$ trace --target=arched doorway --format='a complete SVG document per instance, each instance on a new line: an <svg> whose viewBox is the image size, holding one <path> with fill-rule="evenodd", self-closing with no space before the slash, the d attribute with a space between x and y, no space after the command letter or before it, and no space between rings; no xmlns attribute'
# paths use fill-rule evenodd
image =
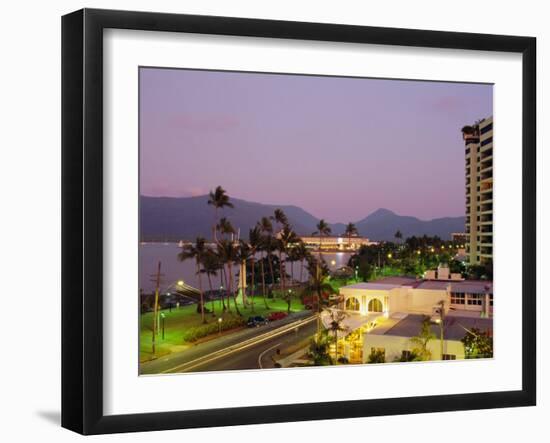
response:
<svg viewBox="0 0 550 443"><path fill-rule="evenodd" d="M382 302L378 299L376 298L374 298L370 300L368 304L368 311L371 312L382 312L383 310L383 306Z"/></svg>
<svg viewBox="0 0 550 443"><path fill-rule="evenodd" d="M353 297L350 297L346 300L345 305L345 309L348 310L355 311L359 311L360 307L359 301L357 298Z"/></svg>

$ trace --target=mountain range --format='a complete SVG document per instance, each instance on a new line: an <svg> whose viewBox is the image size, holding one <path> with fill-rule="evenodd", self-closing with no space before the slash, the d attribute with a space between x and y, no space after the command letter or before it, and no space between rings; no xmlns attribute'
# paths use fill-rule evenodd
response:
<svg viewBox="0 0 550 443"><path fill-rule="evenodd" d="M188 240L201 236L209 239L212 234L211 228L214 222L214 209L207 204L208 195L192 197L160 197L140 196L140 223L141 241L169 241ZM451 232L464 232L465 217L447 217L428 220L422 220L415 217L399 215L387 209L380 208L362 219L354 222L360 234L375 241L388 241L395 240L394 235L398 229L403 234L403 238L425 235L432 236L436 235L444 239L451 239ZM315 231L319 219L301 208L293 205L272 205L231 198L234 208L225 208L219 211L219 216L228 218L236 229L240 228L241 238L246 238L249 230L264 216L271 216L277 207L284 211L296 233L303 236L310 235ZM333 236L343 234L346 224L342 223L330 224Z"/></svg>

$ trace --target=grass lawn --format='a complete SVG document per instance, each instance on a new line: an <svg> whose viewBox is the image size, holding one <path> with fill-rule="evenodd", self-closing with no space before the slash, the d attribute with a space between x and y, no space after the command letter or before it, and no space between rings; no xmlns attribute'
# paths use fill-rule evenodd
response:
<svg viewBox="0 0 550 443"><path fill-rule="evenodd" d="M183 332L191 328L202 326L201 315L196 312L197 305L187 305L178 309L172 308L171 313L167 308L161 311L165 316L165 336L162 340L162 333L157 336L157 357L184 349L191 345L183 340ZM251 306L244 307L239 298L238 303L239 310L245 319L252 315L268 316L270 312L287 311L287 302L279 298L267 299L268 307L267 309L262 296L253 297L254 305L254 313ZM153 315L150 311L140 316L140 361L150 360L152 356L151 350ZM215 316L210 312L204 313L208 323L216 322L220 316L226 320L237 316L233 303L231 301L231 312L222 313L219 300L214 302ZM297 312L305 309L298 298L293 298L291 302L291 312ZM211 303L207 302L204 306L211 311ZM252 302L252 297L247 298Z"/></svg>

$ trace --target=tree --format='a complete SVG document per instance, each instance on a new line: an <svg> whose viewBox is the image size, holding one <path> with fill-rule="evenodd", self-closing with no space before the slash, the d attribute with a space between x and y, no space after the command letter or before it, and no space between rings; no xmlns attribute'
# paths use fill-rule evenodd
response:
<svg viewBox="0 0 550 443"><path fill-rule="evenodd" d="M384 349L376 348L372 348L370 353L368 357L367 363L371 364L380 363L385 363L385 351Z"/></svg>
<svg viewBox="0 0 550 443"><path fill-rule="evenodd" d="M221 186L217 186L214 191L210 191L208 200L206 204L213 206L215 210L215 219L214 224L212 228L213 237L213 241L217 242L216 230L218 223L218 210L226 207L233 208L234 206L230 201L230 199L226 192Z"/></svg>
<svg viewBox="0 0 550 443"><path fill-rule="evenodd" d="M236 249L236 261L241 264L241 270L243 265L246 270L246 264L250 258L252 254L249 244L243 240L240 240ZM242 287L242 298L243 306L246 306L248 304L247 289L247 271L243 277L239 271L239 276Z"/></svg>
<svg viewBox="0 0 550 443"><path fill-rule="evenodd" d="M333 310L329 310L330 314L330 321L328 330L332 332L334 336L335 348L335 354L334 361L338 361L338 332L347 330L347 328L342 325L343 321L347 316L344 312L340 311Z"/></svg>
<svg viewBox="0 0 550 443"><path fill-rule="evenodd" d="M465 336L461 340L464 346L465 352L465 356L467 359L482 358L493 358L493 341L492 334L488 331L482 331L477 328L473 328L467 331Z"/></svg>
<svg viewBox="0 0 550 443"><path fill-rule="evenodd" d="M312 234L314 236L319 236L319 256L321 256L322 242L322 238L327 236L331 234L331 229L324 219L321 219L318 223L316 227L317 227L317 231Z"/></svg>
<svg viewBox="0 0 550 443"><path fill-rule="evenodd" d="M286 286L286 272L283 259L283 255L285 256L285 260L288 260L289 254L289 248L293 243L297 243L299 239L295 233L289 225L285 224L279 234L278 244L279 254L279 262L281 279L282 287L282 292L285 296ZM289 312L290 310L290 303L289 305Z"/></svg>
<svg viewBox="0 0 550 443"><path fill-rule="evenodd" d="M351 237L354 236L358 235L358 230L354 223L349 222L346 226L344 233L348 238L348 247L351 248Z"/></svg>
<svg viewBox="0 0 550 443"><path fill-rule="evenodd" d="M425 361L431 359L431 352L428 348L428 343L437 337L432 330L430 318L429 316L424 316L421 326L421 328L418 335L410 339L411 343L416 346L412 351L418 356L419 360Z"/></svg>
<svg viewBox="0 0 550 443"><path fill-rule="evenodd" d="M222 268L217 255L211 250L207 249L205 254L202 257L202 268L201 272L207 276L208 281L211 295L213 294L212 276L217 276L217 272ZM211 303L211 309L214 316L215 313L214 298L212 298ZM222 300L223 303L223 297Z"/></svg>
<svg viewBox="0 0 550 443"><path fill-rule="evenodd" d="M262 217L259 223L260 230L264 234L263 241L263 246L262 248L266 253L267 258L271 276L271 284L275 283L275 277L274 273L272 257L272 253L275 249L275 243L273 235L273 226L269 217Z"/></svg>
<svg viewBox="0 0 550 443"><path fill-rule="evenodd" d="M327 331L324 331L317 334L316 338L311 340L308 355L309 358L312 359L314 366L326 366L334 364L330 356L329 349L331 338Z"/></svg>
<svg viewBox="0 0 550 443"><path fill-rule="evenodd" d="M399 242L403 237L403 236L400 230L397 230L395 234L394 235L395 239L396 238L397 243L399 243Z"/></svg>
<svg viewBox="0 0 550 443"><path fill-rule="evenodd" d="M200 306L197 307L197 311L201 310L200 311L203 324L206 323L204 307L204 302L202 286L201 272L201 268L202 258L206 253L206 243L205 239L201 237L197 237L194 244L187 244L183 246L182 251L178 255L178 259L183 262L188 259L195 259L196 267L196 272L198 276L200 297Z"/></svg>
<svg viewBox="0 0 550 443"><path fill-rule="evenodd" d="M421 358L413 351L409 351L411 352L403 352L401 356L394 359L394 362L404 362L421 361Z"/></svg>
<svg viewBox="0 0 550 443"><path fill-rule="evenodd" d="M238 315L241 315L233 289L233 264L238 258L237 252L233 242L229 240L225 239L218 240L217 253L221 260L227 267L226 278L228 301L227 308L230 312L230 298L233 298L235 309Z"/></svg>
<svg viewBox="0 0 550 443"><path fill-rule="evenodd" d="M304 282L303 281L303 277L304 263L307 259L310 254L307 248L303 242L299 241L298 243L293 249L295 259L300 262L300 283Z"/></svg>
<svg viewBox="0 0 550 443"><path fill-rule="evenodd" d="M252 302L252 312L254 312L254 300L256 283L255 274L255 260L257 252L261 249L262 243L262 237L260 228L257 226L249 230L249 240L250 254L251 268ZM265 297L265 282L263 279L263 290L264 302L267 308L267 303Z"/></svg>

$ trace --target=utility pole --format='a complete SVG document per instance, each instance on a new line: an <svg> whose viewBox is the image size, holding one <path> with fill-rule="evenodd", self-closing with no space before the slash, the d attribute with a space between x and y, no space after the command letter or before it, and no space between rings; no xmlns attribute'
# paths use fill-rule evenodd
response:
<svg viewBox="0 0 550 443"><path fill-rule="evenodd" d="M154 306L153 317L152 340L152 352L153 358L156 354L156 345L157 323L157 318L159 297L161 274L161 260L158 263L156 275L154 276L155 280L155 293Z"/></svg>

